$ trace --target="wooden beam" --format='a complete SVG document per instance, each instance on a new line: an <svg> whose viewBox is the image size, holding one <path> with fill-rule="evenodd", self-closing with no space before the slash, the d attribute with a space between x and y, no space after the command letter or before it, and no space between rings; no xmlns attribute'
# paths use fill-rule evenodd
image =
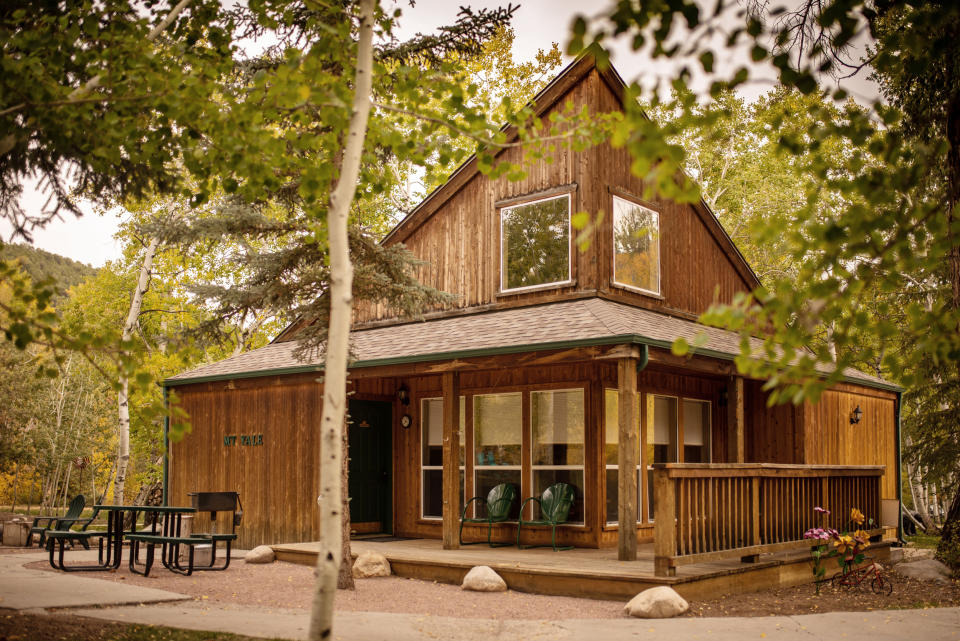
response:
<svg viewBox="0 0 960 641"><path fill-rule="evenodd" d="M459 451L460 395L459 374L455 372L445 372L442 377L443 408L442 469L443 498L442 513L443 549L455 549L459 548L458 529L461 508L459 480Z"/></svg>
<svg viewBox="0 0 960 641"><path fill-rule="evenodd" d="M581 361L589 361L621 357L632 353L624 345L612 344L555 350L534 351L496 355L427 361L368 367L354 367L350 369L350 379L420 376L456 371L461 372L499 370L504 368L537 367ZM639 354L639 348L635 347L636 353Z"/></svg>
<svg viewBox="0 0 960 641"><path fill-rule="evenodd" d="M637 366L638 362L636 358L620 358L618 362L618 512L619 519L618 536L618 559L622 561L634 561L637 557L637 485L636 480L638 427L637 410Z"/></svg>
<svg viewBox="0 0 960 641"><path fill-rule="evenodd" d="M676 496L675 481L667 476L666 469L654 469L654 564L655 576L676 576L676 568L671 562L677 554Z"/></svg>
<svg viewBox="0 0 960 641"><path fill-rule="evenodd" d="M728 455L728 462L737 463L745 463L745 416L744 393L744 378L739 376L734 376L730 378L727 390L727 402L728 418L727 422L729 438Z"/></svg>
<svg viewBox="0 0 960 641"><path fill-rule="evenodd" d="M671 367L684 372L696 372L714 375L729 376L735 371L735 364L731 361L724 360L696 355L692 356L677 356L672 354L669 349L650 347L649 352L649 363L667 367Z"/></svg>

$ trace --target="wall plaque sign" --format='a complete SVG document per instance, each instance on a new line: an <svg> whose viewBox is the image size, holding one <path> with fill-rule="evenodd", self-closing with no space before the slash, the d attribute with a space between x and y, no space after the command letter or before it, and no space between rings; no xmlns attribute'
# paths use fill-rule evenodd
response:
<svg viewBox="0 0 960 641"><path fill-rule="evenodd" d="M240 446L263 446L263 434L250 434L246 435L242 434L240 435L224 435L224 446L235 446L239 443Z"/></svg>

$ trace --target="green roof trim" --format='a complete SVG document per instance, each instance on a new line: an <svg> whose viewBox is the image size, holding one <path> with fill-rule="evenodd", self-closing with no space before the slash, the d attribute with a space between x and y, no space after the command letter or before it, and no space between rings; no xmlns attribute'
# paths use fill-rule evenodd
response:
<svg viewBox="0 0 960 641"><path fill-rule="evenodd" d="M594 338L482 348L466 350L428 353L377 359L358 360L350 364L348 369L366 368L450 360L531 352L556 350L618 344L634 344L671 350L672 342L653 339L638 334L624 334ZM164 387L171 387L218 381L318 372L323 372L323 366L318 364L186 378L170 379L163 381ZM902 392L903 388L889 383L843 376L843 382L894 392ZM691 354L733 362L736 355L711 349L693 348Z"/></svg>

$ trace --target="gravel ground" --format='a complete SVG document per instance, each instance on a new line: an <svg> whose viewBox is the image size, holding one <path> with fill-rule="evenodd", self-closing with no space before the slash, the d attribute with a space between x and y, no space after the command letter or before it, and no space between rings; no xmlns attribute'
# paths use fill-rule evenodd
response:
<svg viewBox="0 0 960 641"><path fill-rule="evenodd" d="M395 577L356 580L356 591L339 590L334 607L343 611L369 611L418 614L467 618L508 619L577 618L622 618L623 602L537 595L511 591L496 593L480 593L461 590L458 586ZM260 565L246 564L242 561L234 561L226 572L199 572L187 578L165 570L157 562L149 578L131 574L125 564L117 571L87 574L85 577L123 582L190 595L197 600L246 604L265 607L309 609L312 600L314 580L313 568L282 562ZM31 563L27 567L52 571L46 561Z"/></svg>
<svg viewBox="0 0 960 641"><path fill-rule="evenodd" d="M623 602L528 594L511 590L503 593L480 593L464 591L457 586L397 577L356 580L356 591L338 591L335 606L338 610L405 613L466 618L521 619L606 619L623 617ZM960 582L940 585L905 578L893 572L894 591L891 595L874 595L869 589L841 591L825 585L817 597L811 584L694 602L686 616L700 617L793 615L838 611L863 611L889 609L960 606ZM92 578L128 583L186 594L199 601L247 604L264 607L309 609L311 603L314 578L313 568L281 562L263 565L246 564L239 559L225 572L199 572L190 577L172 574L157 563L150 578L131 574L125 564L117 571L86 575ZM32 551L21 548L0 548L0 554L14 554ZM27 567L52 571L46 561L38 561Z"/></svg>

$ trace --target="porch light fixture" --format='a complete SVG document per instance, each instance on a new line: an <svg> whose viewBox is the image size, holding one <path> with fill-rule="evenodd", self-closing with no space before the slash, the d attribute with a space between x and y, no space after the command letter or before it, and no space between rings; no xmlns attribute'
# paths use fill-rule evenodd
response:
<svg viewBox="0 0 960 641"><path fill-rule="evenodd" d="M409 390L405 385L401 385L397 390L396 394L397 398L401 404L405 405L409 405L410 401Z"/></svg>
<svg viewBox="0 0 960 641"><path fill-rule="evenodd" d="M860 422L863 412L858 404L851 414L850 419L850 424L857 424Z"/></svg>

